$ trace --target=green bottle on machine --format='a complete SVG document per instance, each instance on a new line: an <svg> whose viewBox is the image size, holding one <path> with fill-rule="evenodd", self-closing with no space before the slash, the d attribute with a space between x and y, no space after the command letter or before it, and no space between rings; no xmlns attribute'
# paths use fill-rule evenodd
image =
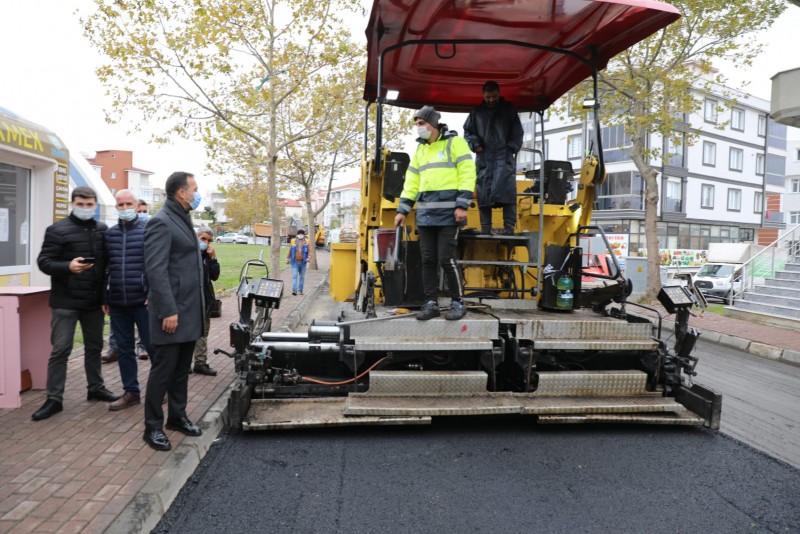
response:
<svg viewBox="0 0 800 534"><path fill-rule="evenodd" d="M556 287L557 291L556 304L556 308L560 310L569 310L573 309L573 304L574 300L573 291L574 286L572 278L564 273L557 281Z"/></svg>

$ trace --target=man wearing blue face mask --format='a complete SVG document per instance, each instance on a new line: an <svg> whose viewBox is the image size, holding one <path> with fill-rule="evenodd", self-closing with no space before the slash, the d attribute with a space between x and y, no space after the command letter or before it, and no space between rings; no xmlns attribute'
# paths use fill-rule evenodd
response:
<svg viewBox="0 0 800 534"><path fill-rule="evenodd" d="M216 299L213 282L219 279L221 269L216 257L216 253L212 245L213 239L213 231L207 226L201 226L197 232L203 267L203 279L205 302L205 316L204 335L196 343L193 357L194 361L193 372L199 374L210 376L216 376L217 372L208 365L207 338L210 328L210 317L211 307Z"/></svg>
<svg viewBox="0 0 800 534"><path fill-rule="evenodd" d="M105 224L94 219L97 206L97 195L90 187L77 187L71 192L72 211L69 216L58 221L46 229L44 241L37 262L42 272L51 276L50 305L52 309L51 332L52 350L48 364L47 389L47 400L32 416L34 421L46 419L62 411L68 358L72 351L76 324L80 322L85 344L84 365L88 386L87 399L112 402L120 398L105 388L101 370L102 331L104 322L101 301L103 274L105 267L104 239L107 228Z"/></svg>
<svg viewBox="0 0 800 534"><path fill-rule="evenodd" d="M116 411L140 404L140 389L138 381L138 371L135 352L135 327L137 327L143 343L148 349L148 353L153 353L150 341L147 308L148 281L144 267L144 234L145 222L141 221L136 213L137 199L133 192L124 188L115 195L119 220L119 224L112 227L106 233L106 253L108 264L103 302L103 311L111 317L111 330L116 342L120 372L125 392L122 397L109 405L109 410Z"/></svg>
<svg viewBox="0 0 800 534"><path fill-rule="evenodd" d="M170 174L165 186L167 198L161 210L148 220L145 230L145 270L149 281L148 310L151 340L156 349L148 379L145 400L145 430L143 439L152 448L163 451L171 450L171 444L164 430L164 413L162 407L163 394L168 393L168 415L165 428L191 436L199 436L203 431L187 417L188 379L195 344L204 334L205 313L202 263L198 241L188 212L199 207L201 199L194 176L184 171Z"/></svg>

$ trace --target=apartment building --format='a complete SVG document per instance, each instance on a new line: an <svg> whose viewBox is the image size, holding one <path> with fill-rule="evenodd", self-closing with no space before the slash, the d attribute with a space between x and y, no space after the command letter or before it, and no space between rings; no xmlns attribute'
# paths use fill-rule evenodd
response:
<svg viewBox="0 0 800 534"><path fill-rule="evenodd" d="M704 104L698 114L681 114L673 136L667 139L657 134L649 135L649 146L662 148L661 154L650 162L659 172L658 236L662 249L706 250L711 242L750 242L765 244L772 242L785 225L782 209L787 151L787 127L769 119L769 102L746 94L737 94L734 102L713 94L702 97ZM627 243L628 255L644 254L645 242L644 183L630 156L631 141L623 126L606 126L600 131L608 177L599 189L593 218L606 232L622 236ZM577 171L594 135L591 122L584 118L561 120L553 114L544 120L545 136L544 151L546 159L569 161ZM524 146L541 149L541 133L536 133L532 115L523 112ZM533 153L522 151L518 158L518 168L533 168ZM690 146L686 141L689 132L697 135Z"/></svg>
<svg viewBox="0 0 800 534"><path fill-rule="evenodd" d="M151 204L156 201L153 194L153 188L150 177L155 173L133 166L133 155L132 151L112 150L96 151L94 158L87 158L92 167L99 173L112 195L123 189L129 189L135 192L139 198L144 200Z"/></svg>

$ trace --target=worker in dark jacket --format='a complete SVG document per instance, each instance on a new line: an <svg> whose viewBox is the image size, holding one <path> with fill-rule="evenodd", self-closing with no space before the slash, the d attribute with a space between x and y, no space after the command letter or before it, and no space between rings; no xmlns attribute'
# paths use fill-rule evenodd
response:
<svg viewBox="0 0 800 534"><path fill-rule="evenodd" d="M124 390L123 396L109 405L110 411L118 411L140 403L140 389L138 381L138 369L135 351L136 340L134 327L138 327L143 344L151 357L154 352L150 342L147 310L146 306L148 286L144 265L144 236L145 222L140 220L137 214L137 199L133 192L125 188L116 194L116 205L120 222L106 232L106 252L108 263L102 310L110 316L112 333L115 339L119 355L118 362Z"/></svg>
<svg viewBox="0 0 800 534"><path fill-rule="evenodd" d="M188 380L195 342L203 336L205 311L200 250L189 212L198 207L202 199L193 175L183 172L174 172L168 178L165 185L167 198L161 210L148 220L145 232L145 269L149 280L148 311L151 341L156 346L148 379L145 402L145 430L143 439L152 448L163 451L171 450L171 444L162 427L191 436L201 436L202 430L187 418ZM168 393L168 415L165 426L162 404L165 393Z"/></svg>
<svg viewBox="0 0 800 534"><path fill-rule="evenodd" d="M32 416L32 420L42 420L62 411L68 358L72 351L76 324L80 321L84 342L84 368L88 385L87 399L112 402L120 398L105 388L100 359L103 344L103 326L104 320L101 304L103 274L105 266L104 245L106 225L94 219L97 206L97 194L89 187L76 187L71 194L72 211L69 216L58 221L46 229L44 241L37 262L42 272L51 276L50 305L52 309L51 332L52 351L48 362L47 397L45 402Z"/></svg>
<svg viewBox="0 0 800 534"><path fill-rule="evenodd" d="M459 320L467 313L462 298L461 286L454 260L454 256L459 227L467 222L467 212L475 184L475 165L466 142L440 122L440 113L430 106L424 106L414 116L419 143L407 170L395 221L396 226L403 225L407 216L416 203L416 221L422 259L422 281L426 302L416 316L417 320L427 320L439 316L438 296L439 266L446 273L451 300L451 308L445 318L449 320Z"/></svg>
<svg viewBox="0 0 800 534"><path fill-rule="evenodd" d="M216 299L213 282L219 279L221 269L216 257L216 253L212 245L213 239L213 231L207 226L202 226L197 231L203 267L203 281L205 301L205 318L204 335L195 343L193 372L199 374L210 376L216 376L217 372L208 365L207 338L210 328L210 310Z"/></svg>
<svg viewBox="0 0 800 534"><path fill-rule="evenodd" d="M503 207L503 234L514 234L516 223L516 156L522 145L523 131L520 119L515 106L501 97L499 85L493 81L487 81L483 87L483 102L471 111L464 125L464 136L471 150L476 153L477 179L477 196L482 233L489 234L492 229L492 207Z"/></svg>

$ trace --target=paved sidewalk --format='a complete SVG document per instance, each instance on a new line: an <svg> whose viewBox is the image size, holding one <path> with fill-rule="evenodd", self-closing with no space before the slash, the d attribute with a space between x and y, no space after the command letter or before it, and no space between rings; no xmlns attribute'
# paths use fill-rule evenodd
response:
<svg viewBox="0 0 800 534"><path fill-rule="evenodd" d="M44 402L45 392L40 390L25 392L21 409L0 410L0 532L26 533L33 532L121 532L149 532L156 524L207 451L222 428L227 392L233 380L232 360L223 355L209 354L209 364L220 372L215 378L190 374L188 415L205 430L200 438L188 438L179 433L167 431L174 449L167 453L153 451L143 443L143 410L142 406L114 413L109 412L105 403L87 402L82 355L70 359L63 412L45 421L33 422L29 417ZM800 332L706 313L701 317L691 317L691 324L703 330L702 339L729 345L760 355L800 363ZM320 271L307 271L305 296L291 296L291 271L287 269L280 273L288 285L281 308L274 313L273 331L295 327L311 303L322 294L329 266L329 254L320 252ZM228 326L238 315L236 297L226 297L223 302L223 317L213 320L208 347L228 348ZM122 390L117 364L102 366L107 385L113 392ZM139 378L142 388L146 385L149 363L140 361ZM49 325L43 325L42 335L49 335ZM674 316L666 318L665 327L674 322Z"/></svg>
<svg viewBox="0 0 800 534"><path fill-rule="evenodd" d="M229 349L228 325L238 317L236 297L223 298L223 317L212 320L209 338L209 364L219 372L215 377L190 374L188 416L203 428L204 436L191 438L166 430L174 449L168 453L153 451L143 441L143 406L110 413L106 403L86 401L86 385L82 353L69 360L63 412L43 421L33 422L30 415L45 401L46 393L40 389L23 393L21 409L0 409L0 533L55 532L59 533L150 532L221 430L227 391L234 378L233 361L222 354L216 356L210 351L215 347ZM284 299L273 315L273 330L295 327L305 310L323 289L329 266L329 253L321 252L318 256L320 270L307 270L304 296L291 296L291 269L280 272L286 282ZM117 364L105 364L103 370L107 387L114 392L123 391ZM139 360L139 383L145 389L150 364ZM50 336L49 325L42 325L42 335Z"/></svg>

